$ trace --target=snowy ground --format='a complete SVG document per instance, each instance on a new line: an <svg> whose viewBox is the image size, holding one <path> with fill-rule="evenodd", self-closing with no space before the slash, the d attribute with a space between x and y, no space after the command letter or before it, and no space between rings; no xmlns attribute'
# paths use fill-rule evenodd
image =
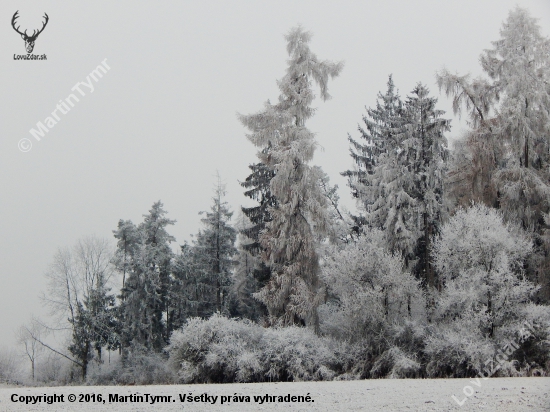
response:
<svg viewBox="0 0 550 412"><path fill-rule="evenodd" d="M537 411L550 411L550 378L493 378L479 382L469 379L425 380L379 380L324 382L276 383L209 385L82 387L32 388L0 386L0 411L118 411L162 411L191 410L250 411L267 410L364 411L496 411L500 412ZM109 394L122 396L137 395L171 396L169 403L109 402ZM24 396L53 395L63 395L64 403L26 405L22 403L13 403L10 399L14 394L24 401ZM254 401L254 396L263 396L267 394L277 396L311 396L312 403ZM206 394L211 397L208 403L190 403L180 401L180 395L200 396ZM80 394L101 394L105 402L78 402ZM250 397L250 402L233 402L234 394ZM70 403L67 398L71 393L77 396L76 402ZM231 401L221 404L221 396L231 397ZM476 391L465 400L472 390L464 387L471 387ZM464 404L460 407L452 396ZM214 396L217 396L215 404L211 404Z"/></svg>

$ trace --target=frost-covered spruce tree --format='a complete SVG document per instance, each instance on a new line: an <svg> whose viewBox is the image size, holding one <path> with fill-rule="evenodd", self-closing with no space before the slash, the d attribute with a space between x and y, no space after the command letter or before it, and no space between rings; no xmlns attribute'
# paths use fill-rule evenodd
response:
<svg viewBox="0 0 550 412"><path fill-rule="evenodd" d="M441 118L445 111L436 109L437 98L429 97L429 90L423 85L419 83L407 99L405 106L404 121L402 125L401 144L397 154L398 162L407 167L400 169L413 184L408 194L416 200L416 207L412 215L417 214L417 227L419 238L416 247L416 253L418 260L415 272L418 276L426 281L428 287L435 287L435 275L430 261L431 237L437 233L441 222L443 211L444 174L448 155L447 141L443 133L450 130L450 120ZM399 213L398 209L392 209L388 214Z"/></svg>
<svg viewBox="0 0 550 412"><path fill-rule="evenodd" d="M214 192L213 203L210 212L200 212L206 216L201 221L205 228L199 231L193 243L194 266L195 275L201 278L205 294L201 303L207 307L203 307L203 315L210 315L216 312L221 313L225 311L231 278L231 271L234 264L233 256L237 253L234 245L236 238L236 230L231 226L230 221L233 214L224 200L225 188L218 176L218 182Z"/></svg>
<svg viewBox="0 0 550 412"><path fill-rule="evenodd" d="M127 272L128 274L131 269L131 264L132 258L135 254L136 250L135 249L138 243L137 234L137 228L132 221L129 220L125 221L121 219L118 224L117 230L113 230L113 234L117 241L117 246L115 255L113 259L113 263L116 269L123 274L122 285L123 289L125 286Z"/></svg>
<svg viewBox="0 0 550 412"><path fill-rule="evenodd" d="M348 177L348 184L354 197L358 199L360 208L365 211L371 207L383 194L383 186L373 185L373 181L366 176L374 173L374 169L380 162L382 157L389 151L396 151L397 143L395 139L397 123L402 112L402 102L395 88L392 76L390 74L387 85L387 90L385 94L379 93L375 108L366 108L367 113L363 118L366 127L358 126L361 140L355 140L348 134L348 139L350 143L350 154L356 166L354 170L347 170L341 174ZM353 216L358 228L365 223L363 216ZM379 221L374 227L382 228L383 224ZM374 204L375 209L379 208Z"/></svg>
<svg viewBox="0 0 550 412"><path fill-rule="evenodd" d="M498 205L504 213L507 220L519 220L523 228L535 234L535 252L529 262L529 272L531 279L544 286L541 296L550 302L550 242L544 221L550 211L550 188L548 184L550 159L548 155L550 146L550 39L542 36L536 19L531 17L526 10L517 7L509 15L501 30L501 38L493 43L493 48L485 51L481 58L482 67L492 80L492 84L500 93L500 103L495 111L498 119L496 133L504 139L512 151L506 169L497 170L494 177L498 198Z"/></svg>
<svg viewBox="0 0 550 412"><path fill-rule="evenodd" d="M172 328L169 322L169 292L171 285L171 276L173 253L169 244L175 240L167 231L166 227L176 222L167 218L161 201L154 203L148 215L144 215L144 221L137 227L134 242L127 250L131 251L128 277L124 287L121 291L121 312L122 344L125 349L133 342L142 345L148 349L160 351L167 341ZM118 248L125 247L125 242L119 242ZM114 235L121 235L120 229Z"/></svg>
<svg viewBox="0 0 550 412"><path fill-rule="evenodd" d="M365 136L368 146L374 147L374 141L379 141L377 150L371 149L369 167L355 183L366 212L365 221L370 227L384 231L387 247L394 253L399 253L404 257L406 266L412 269L417 276L425 280L427 286L433 287L435 283L428 257L430 247L429 240L437 231L443 208L443 182L445 162L447 158L446 140L443 133L450 129L450 121L442 118L444 112L436 109L437 99L430 97L428 89L423 84L418 84L403 105L394 93L394 85L390 78L386 95L379 97L379 101L376 109L369 109L364 120L369 131Z"/></svg>
<svg viewBox="0 0 550 412"><path fill-rule="evenodd" d="M403 142L406 138L404 134L404 106L395 91L393 80L390 76L386 95L379 94L376 109L367 109L367 115L363 118L368 130L359 129L366 142L363 146L353 145L360 152L353 156L359 164L359 170L354 181L349 182L359 200L359 206L366 214L363 222L356 218L358 224L364 223L370 227L384 231L387 245L392 252L402 254L408 267L414 266L417 244L420 234L417 213L417 198L414 188L415 177L411 171L410 158L404 155Z"/></svg>
<svg viewBox="0 0 550 412"><path fill-rule="evenodd" d="M266 226L265 232L261 234L260 241L265 250L263 258L272 271L270 281L256 296L266 305L273 320L286 325L305 323L318 328L317 307L323 296L318 277L319 265L316 249L316 232L321 233L326 230L328 222L326 199L319 187L319 175L308 163L313 157L316 145L313 133L305 127L305 121L315 113L311 106L314 96L312 81L320 87L321 98L325 100L330 97L327 90L328 80L338 75L343 67L342 63L335 63L319 60L309 47L311 34L298 27L293 29L286 35L289 67L285 76L278 83L281 93L277 104L266 103L263 111L256 114L240 116L240 120L251 132L248 136L251 142L261 149L271 147L268 153L258 153L261 162L274 171L275 175L270 181L270 189L277 202L277 207L268 209L273 219Z"/></svg>

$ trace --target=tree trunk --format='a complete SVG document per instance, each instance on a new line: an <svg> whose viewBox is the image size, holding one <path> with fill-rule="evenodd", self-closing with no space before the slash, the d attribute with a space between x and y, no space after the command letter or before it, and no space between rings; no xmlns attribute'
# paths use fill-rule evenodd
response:
<svg viewBox="0 0 550 412"><path fill-rule="evenodd" d="M221 294L221 284L220 280L221 272L221 264L220 259L221 255L220 250L220 219L221 221L220 210L221 197L218 192L217 219L216 247L216 297L217 311L221 314L222 309Z"/></svg>
<svg viewBox="0 0 550 412"><path fill-rule="evenodd" d="M314 333L318 336L320 336L320 324L319 317L316 307L313 314L313 323Z"/></svg>
<svg viewBox="0 0 550 412"><path fill-rule="evenodd" d="M428 223L427 214L426 212L424 215L424 247L424 269L426 277L426 281L429 288L434 288L435 284L434 272L431 264L430 263L430 242L433 230L433 225Z"/></svg>
<svg viewBox="0 0 550 412"><path fill-rule="evenodd" d="M490 327L489 336L490 337L492 338L494 333L494 326L492 308L492 304L491 293L489 289L487 297L488 298L488 302L487 306L489 314L491 319L491 323Z"/></svg>
<svg viewBox="0 0 550 412"><path fill-rule="evenodd" d="M525 146L523 149L523 164L525 167L529 167L529 140L526 139L528 139L526 135L525 137Z"/></svg>
<svg viewBox="0 0 550 412"><path fill-rule="evenodd" d="M90 348L90 343L88 340L85 344L85 352L84 356L82 360L82 378L83 382L85 381L87 373L88 359L88 355Z"/></svg>
<svg viewBox="0 0 550 412"><path fill-rule="evenodd" d="M384 300L383 305L384 303L384 309L386 320L388 319L389 311L388 307L389 303L388 302L388 292L385 287L384 290Z"/></svg>
<svg viewBox="0 0 550 412"><path fill-rule="evenodd" d="M216 300L217 310L220 314L221 312L221 286L219 278L219 275L218 278L216 280Z"/></svg>
<svg viewBox="0 0 550 412"><path fill-rule="evenodd" d="M525 167L529 167L529 135L528 137L526 133L525 138L525 146L523 149L523 153L524 157L523 162L525 166ZM526 97L525 100L525 117L527 117L527 111L529 108L529 102Z"/></svg>

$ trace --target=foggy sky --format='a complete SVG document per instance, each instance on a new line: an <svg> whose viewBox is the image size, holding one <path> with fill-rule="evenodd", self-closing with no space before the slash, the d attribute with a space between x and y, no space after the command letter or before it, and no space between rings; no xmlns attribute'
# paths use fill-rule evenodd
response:
<svg viewBox="0 0 550 412"><path fill-rule="evenodd" d="M341 75L329 84L330 102L314 101L317 113L306 125L316 133L320 147L312 164L319 164L340 187L341 203L351 210L355 207L341 172L351 167L346 134L357 137L357 127L367 107L374 105L378 91L384 91L390 72L403 98L420 82L426 83L454 126L447 138L457 137L465 126L453 117L449 101L440 95L435 84L435 72L444 67L460 73L482 74L478 61L480 53L498 39L500 26L516 3L539 19L544 36L550 35L550 4L549 0L371 1L161 1L27 2L3 0L0 4L1 72L0 217L0 346L14 344L14 330L33 315L47 317L38 297L46 287L44 275L58 247L72 246L79 238L93 234L113 240L112 233L121 217L139 223L155 201L161 200L176 225L168 229L180 245L200 228L199 211L209 209L217 170L227 185L227 199L233 211L250 204L239 184L249 173L248 164L256 162L254 146L245 138L246 131L235 115L259 112L268 98L274 103L280 94L275 81L284 77L287 57L284 34L298 23L314 34L310 47L319 58L346 62ZM74 85L83 81L105 58L110 69L84 97L38 142L28 132L51 114L60 99L66 99ZM47 61L14 61L13 54L25 54L24 42L9 23L18 9L22 28L39 28L44 11L51 19L36 41L34 54L47 54ZM23 137L32 140L33 149L24 154L17 147Z"/></svg>

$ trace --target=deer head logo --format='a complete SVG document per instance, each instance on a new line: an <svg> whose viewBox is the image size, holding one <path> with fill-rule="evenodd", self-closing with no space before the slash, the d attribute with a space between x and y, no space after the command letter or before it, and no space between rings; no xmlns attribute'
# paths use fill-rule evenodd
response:
<svg viewBox="0 0 550 412"><path fill-rule="evenodd" d="M27 35L27 30L24 32L19 31L19 26L15 27L16 21L18 17L18 11L16 11L12 19L12 26L17 33L19 33L25 42L25 45L27 53L32 53L34 46L36 40L39 34L43 31L47 24L49 19L48 14L44 13L45 22L43 22L43 27L39 30L34 30L32 35Z"/></svg>

